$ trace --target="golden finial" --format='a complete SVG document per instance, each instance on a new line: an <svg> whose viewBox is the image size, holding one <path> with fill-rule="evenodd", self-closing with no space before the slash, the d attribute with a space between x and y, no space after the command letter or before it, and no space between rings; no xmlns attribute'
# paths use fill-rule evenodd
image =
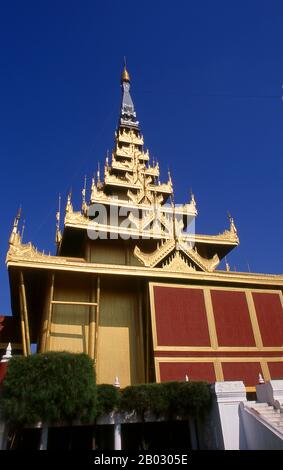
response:
<svg viewBox="0 0 283 470"><path fill-rule="evenodd" d="M18 225L21 215L22 209L21 205L18 210L18 212L14 221L14 227L16 227L17 229Z"/></svg>
<svg viewBox="0 0 283 470"><path fill-rule="evenodd" d="M21 242L23 239L25 227L25 219L23 222L21 233Z"/></svg>
<svg viewBox="0 0 283 470"><path fill-rule="evenodd" d="M93 203L95 199L95 197L97 190L95 182L95 177L92 178L91 192L91 196L90 200L92 204Z"/></svg>
<svg viewBox="0 0 283 470"><path fill-rule="evenodd" d="M70 191L67 198L66 210L66 214L70 212L72 212L73 209L71 199L72 194L71 189Z"/></svg>
<svg viewBox="0 0 283 470"><path fill-rule="evenodd" d="M97 173L97 182L99 185L100 181L100 162L98 162Z"/></svg>
<svg viewBox="0 0 283 470"><path fill-rule="evenodd" d="M56 214L56 225L59 229L60 222L60 218L61 204L61 196L59 192L58 201L58 210Z"/></svg>
<svg viewBox="0 0 283 470"><path fill-rule="evenodd" d="M9 242L10 244L14 244L17 238L18 240L20 239L20 235L18 233L18 226L21 215L22 207L21 209L21 205L18 210L17 214L14 220L13 227L10 237Z"/></svg>
<svg viewBox="0 0 283 470"><path fill-rule="evenodd" d="M100 162L98 162L97 177L97 188L100 190L101 189L103 185L102 186L102 182L100 178Z"/></svg>
<svg viewBox="0 0 283 470"><path fill-rule="evenodd" d="M168 168L168 182L171 187L172 191L173 189L173 184L170 170Z"/></svg>
<svg viewBox="0 0 283 470"><path fill-rule="evenodd" d="M226 256L225 258L225 263L226 271L229 272L230 270L230 266L228 262Z"/></svg>
<svg viewBox="0 0 283 470"><path fill-rule="evenodd" d="M87 209L86 198L86 186L87 178L85 174L84 181L84 185L82 191L82 213L86 213Z"/></svg>
<svg viewBox="0 0 283 470"><path fill-rule="evenodd" d="M194 194L192 190L192 187L190 190L191 199L190 203L195 207L196 206L196 202Z"/></svg>
<svg viewBox="0 0 283 470"><path fill-rule="evenodd" d="M237 234L237 229L235 225L234 220L229 211L227 213L229 221L230 221L230 232L235 233L233 234Z"/></svg>
<svg viewBox="0 0 283 470"><path fill-rule="evenodd" d="M59 193L58 200L58 210L56 214L56 234L55 241L58 247L59 243L60 244L62 237L60 229L61 208L61 196Z"/></svg>
<svg viewBox="0 0 283 470"><path fill-rule="evenodd" d="M130 82L130 76L127 70L126 63L126 57L124 57L124 68L122 74L121 81L123 82L125 81Z"/></svg>

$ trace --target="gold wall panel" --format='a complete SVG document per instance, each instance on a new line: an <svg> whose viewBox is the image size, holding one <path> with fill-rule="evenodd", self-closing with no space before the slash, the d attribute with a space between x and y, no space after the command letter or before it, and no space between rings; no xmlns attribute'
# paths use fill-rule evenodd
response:
<svg viewBox="0 0 283 470"><path fill-rule="evenodd" d="M88 352L88 334L89 312L89 307L76 305L57 305L53 305L51 325L50 344L49 349L55 351L60 351L64 350L72 352ZM86 277L63 276L59 277L55 278L54 300L77 301L89 301L90 289L89 279Z"/></svg>
<svg viewBox="0 0 283 470"><path fill-rule="evenodd" d="M90 245L90 262L94 263L111 264L126 265L126 252L125 245L121 241L111 240L98 240Z"/></svg>
<svg viewBox="0 0 283 470"><path fill-rule="evenodd" d="M138 317L139 312L138 307L137 292L126 289L125 285L120 288L101 287L100 316L98 338L97 373L97 383L114 383L115 377L118 376L122 388L130 384L138 383L144 380L144 376L141 372L143 369L142 356L140 348L141 342L137 340L140 335Z"/></svg>

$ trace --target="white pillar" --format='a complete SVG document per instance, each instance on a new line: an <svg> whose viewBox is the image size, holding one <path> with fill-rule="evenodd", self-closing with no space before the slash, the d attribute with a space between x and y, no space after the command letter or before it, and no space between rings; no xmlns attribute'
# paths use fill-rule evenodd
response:
<svg viewBox="0 0 283 470"><path fill-rule="evenodd" d="M48 426L43 424L41 429L41 433L40 442L39 450L47 450L48 440Z"/></svg>
<svg viewBox="0 0 283 470"><path fill-rule="evenodd" d="M234 382L216 382L213 388L215 396L214 400L215 400L216 409L218 409L219 418L220 434L223 440L223 445L225 450L239 450L240 446L240 427L239 406L241 402L246 402L246 390L243 381L236 381Z"/></svg>
<svg viewBox="0 0 283 470"><path fill-rule="evenodd" d="M120 422L116 422L115 423L114 426L114 450L120 450L122 449L121 436L121 424ZM115 422L116 421L117 418L119 419L120 418L119 416L117 417L115 418Z"/></svg>
<svg viewBox="0 0 283 470"><path fill-rule="evenodd" d="M121 428L120 415L118 414L115 415L114 428L114 450L121 450L122 446L121 441ZM114 386L118 389L120 389L120 384L118 376L115 377Z"/></svg>

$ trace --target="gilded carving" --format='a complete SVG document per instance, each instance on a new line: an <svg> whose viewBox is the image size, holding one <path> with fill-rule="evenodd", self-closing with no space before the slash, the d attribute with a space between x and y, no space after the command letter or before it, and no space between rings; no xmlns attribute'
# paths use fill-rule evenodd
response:
<svg viewBox="0 0 283 470"><path fill-rule="evenodd" d="M217 254L213 254L215 255L210 259L205 258L200 255L197 251L197 247L195 245L195 247L189 250L184 250L184 251L199 267L205 271L213 272L216 268L220 262L220 260Z"/></svg>
<svg viewBox="0 0 283 470"><path fill-rule="evenodd" d="M144 143L143 137L142 135L138 135L132 130L128 131L128 133L125 129L121 130L123 131L119 130L118 135L118 140L119 142L132 143L136 145L143 145Z"/></svg>
<svg viewBox="0 0 283 470"><path fill-rule="evenodd" d="M138 246L136 246L134 250L134 254L138 260L142 262L145 266L150 267L154 267L163 259L170 254L170 253L175 247L175 240L168 240L166 241L161 241L158 245L155 251L151 253L148 253L142 252Z"/></svg>
<svg viewBox="0 0 283 470"><path fill-rule="evenodd" d="M162 266L163 270L173 272L193 272L196 270L192 263L187 260L180 252L181 251L175 251L175 253L166 260Z"/></svg>

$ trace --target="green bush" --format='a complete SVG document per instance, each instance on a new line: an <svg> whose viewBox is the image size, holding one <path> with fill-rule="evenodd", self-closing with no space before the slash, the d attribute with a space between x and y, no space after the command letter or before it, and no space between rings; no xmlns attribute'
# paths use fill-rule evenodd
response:
<svg viewBox="0 0 283 470"><path fill-rule="evenodd" d="M145 412L150 412L156 415L166 415L171 418L175 416L185 417L189 415L195 416L207 411L210 405L211 395L207 382L164 382L166 383L138 385L126 387L122 393L120 405L121 410L126 411L130 411L134 410L143 416Z"/></svg>
<svg viewBox="0 0 283 470"><path fill-rule="evenodd" d="M101 384L97 386L97 415L101 415L106 414L111 412L119 407L120 398L120 394L117 388L110 384Z"/></svg>
<svg viewBox="0 0 283 470"><path fill-rule="evenodd" d="M162 384L168 397L169 407L168 412L171 414L175 414L179 416L186 416L190 415L195 416L204 414L209 409L211 402L211 394L208 383L204 382L170 382Z"/></svg>
<svg viewBox="0 0 283 470"><path fill-rule="evenodd" d="M16 425L33 425L40 421L50 424L63 422L71 423L74 419L83 422L93 422L96 414L96 394L95 373L92 360L86 354L74 354L66 352L50 352L45 354L37 354L26 357L22 356L15 356L10 360L8 370L3 385L3 405L5 417L9 423Z"/></svg>
<svg viewBox="0 0 283 470"><path fill-rule="evenodd" d="M134 410L143 416L145 412L150 411L158 415L165 413L167 409L167 405L166 398L162 393L161 384L151 383L153 384L146 384L131 386L126 387L122 393L120 407L122 411L130 411Z"/></svg>
<svg viewBox="0 0 283 470"><path fill-rule="evenodd" d="M185 418L190 415L199 415L208 409L211 397L208 384L204 382L172 382L144 384L127 387L121 392L112 385L105 384L96 386L93 362L86 354L75 354L64 352L49 352L51 353L32 355L27 357L15 356L10 360L8 370L3 385L3 408L7 421L15 426L34 425L40 421L50 425L62 423L71 424L74 420L93 424L96 415L106 414L114 410L129 411L135 411L143 417L146 412L150 412L158 416L162 415L171 418L178 416Z"/></svg>

